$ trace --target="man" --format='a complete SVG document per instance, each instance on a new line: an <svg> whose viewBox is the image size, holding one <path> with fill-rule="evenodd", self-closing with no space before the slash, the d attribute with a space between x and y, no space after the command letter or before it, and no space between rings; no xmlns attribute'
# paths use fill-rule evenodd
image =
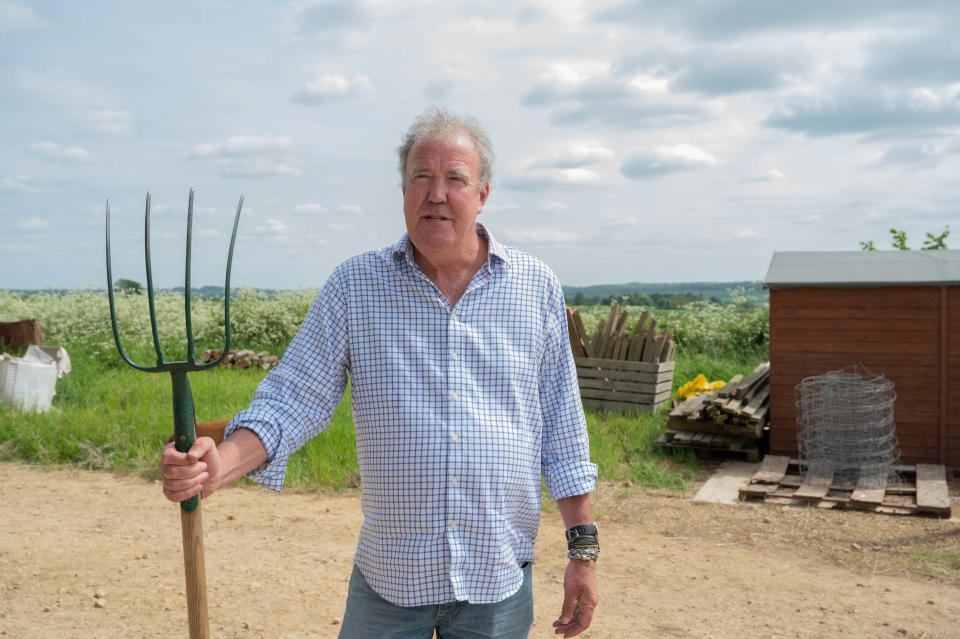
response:
<svg viewBox="0 0 960 639"><path fill-rule="evenodd" d="M564 578L564 601L554 632L572 638L590 625L597 598L595 563L599 549L589 505L597 468L590 463L586 430L567 333L563 294L554 274L535 258L498 243L476 220L489 196L493 153L487 136L473 120L438 109L415 120L398 151L406 233L396 245L354 257L337 267L321 291L280 364L264 379L248 408L233 419L219 448L209 438L199 438L188 454L177 453L171 444L161 453L164 494L175 503L201 492L204 498L244 474L277 491L282 487L287 457L327 426L350 378L364 515L340 638L427 637L527 637L532 621L531 564L540 515L541 474L567 526L569 563Z"/></svg>

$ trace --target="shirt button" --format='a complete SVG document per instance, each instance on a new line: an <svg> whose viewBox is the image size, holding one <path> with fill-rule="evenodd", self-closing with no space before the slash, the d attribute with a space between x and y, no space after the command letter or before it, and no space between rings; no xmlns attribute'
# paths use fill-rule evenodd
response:
<svg viewBox="0 0 960 639"><path fill-rule="evenodd" d="M459 397L457 392L454 391L450 393L450 398L453 400L457 400L458 398Z"/></svg>
<svg viewBox="0 0 960 639"><path fill-rule="evenodd" d="M460 436L456 433L452 433L450 436L451 441L455 441L454 442L458 441L459 437Z"/></svg>
<svg viewBox="0 0 960 639"><path fill-rule="evenodd" d="M450 481L451 486L456 486L457 484L457 478L452 478Z"/></svg>
<svg viewBox="0 0 960 639"><path fill-rule="evenodd" d="M451 521L449 524L450 528L455 529L457 526L457 522L455 521Z"/></svg>
<svg viewBox="0 0 960 639"><path fill-rule="evenodd" d="M451 351L450 354L450 358L454 360L457 360L459 356L458 356L457 352L453 351Z"/></svg>

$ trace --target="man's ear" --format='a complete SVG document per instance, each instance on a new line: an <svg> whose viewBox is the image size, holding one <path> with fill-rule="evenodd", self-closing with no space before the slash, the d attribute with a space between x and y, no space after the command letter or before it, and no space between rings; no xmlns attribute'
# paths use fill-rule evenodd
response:
<svg viewBox="0 0 960 639"><path fill-rule="evenodd" d="M485 182L483 187L479 191L480 208L477 213L482 212L483 208L488 197L489 196L490 186L489 182Z"/></svg>

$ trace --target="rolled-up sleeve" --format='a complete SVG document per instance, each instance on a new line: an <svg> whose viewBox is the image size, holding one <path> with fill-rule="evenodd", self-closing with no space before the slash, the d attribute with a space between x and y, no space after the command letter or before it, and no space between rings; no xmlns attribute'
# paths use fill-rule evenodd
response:
<svg viewBox="0 0 960 639"><path fill-rule="evenodd" d="M546 347L540 377L540 392L544 423L542 454L542 470L547 491L554 500L589 493L595 488L598 467L590 461L588 432L581 401L575 364L569 343L563 297L559 282L554 281L548 300L549 304Z"/></svg>
<svg viewBox="0 0 960 639"><path fill-rule="evenodd" d="M271 370L258 387L248 408L238 414L226 428L226 436L240 428L249 429L259 437L268 454L268 461L246 475L251 479L278 492L283 486L288 457L327 427L345 391L350 364L349 353L349 336L346 318L348 309L343 292L342 272L338 269L329 279L314 301L296 336L287 349L278 366Z"/></svg>

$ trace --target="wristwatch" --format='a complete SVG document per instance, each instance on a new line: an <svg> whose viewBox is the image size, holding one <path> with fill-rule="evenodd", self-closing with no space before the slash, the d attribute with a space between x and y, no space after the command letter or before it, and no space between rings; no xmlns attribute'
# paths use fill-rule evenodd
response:
<svg viewBox="0 0 960 639"><path fill-rule="evenodd" d="M585 524L572 527L566 530L566 537L568 544L572 543L576 538L584 536L591 536L595 538L598 536L598 526L594 523L589 524Z"/></svg>

